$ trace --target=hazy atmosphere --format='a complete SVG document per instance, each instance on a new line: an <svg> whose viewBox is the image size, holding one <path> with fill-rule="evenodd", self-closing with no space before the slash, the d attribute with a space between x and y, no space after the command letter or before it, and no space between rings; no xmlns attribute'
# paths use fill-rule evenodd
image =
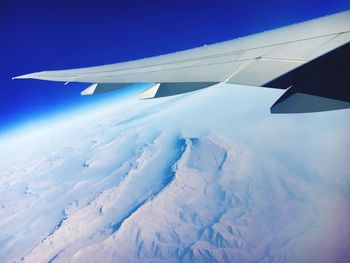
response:
<svg viewBox="0 0 350 263"><path fill-rule="evenodd" d="M284 90L228 84L219 84L197 91L171 97L148 100L137 100L138 94L147 88L148 84L137 84L127 89L95 96L80 96L80 91L88 87L89 83L62 83L34 80L11 80L15 76L43 70L65 69L107 64L158 55L222 41L350 9L349 1L289 1L174 1L170 3L162 1L130 1L126 3L97 1L29 1L0 1L0 31L4 37L0 44L1 67L0 126L0 262L303 262L348 262L350 257L350 162L350 109L302 114L270 114L270 107L283 94Z"/></svg>

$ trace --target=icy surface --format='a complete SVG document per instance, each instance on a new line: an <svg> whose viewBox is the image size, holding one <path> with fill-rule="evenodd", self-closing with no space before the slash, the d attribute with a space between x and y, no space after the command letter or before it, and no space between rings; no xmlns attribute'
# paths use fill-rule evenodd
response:
<svg viewBox="0 0 350 263"><path fill-rule="evenodd" d="M69 118L28 128L12 136L0 137L0 262L347 262L350 257L350 162L349 110L299 115L270 115L268 108L280 95L281 91L228 85L219 85L212 88L171 98L138 102L131 96L123 102L91 109L83 114L77 113Z"/></svg>

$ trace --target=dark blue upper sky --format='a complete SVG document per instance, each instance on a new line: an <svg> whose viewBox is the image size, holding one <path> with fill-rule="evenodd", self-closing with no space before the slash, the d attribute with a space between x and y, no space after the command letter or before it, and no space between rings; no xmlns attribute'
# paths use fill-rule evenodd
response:
<svg viewBox="0 0 350 263"><path fill-rule="evenodd" d="M94 102L113 95L107 94L99 96L81 97L79 92L88 85L71 83L65 87L60 83L32 80L10 80L14 76L44 70L74 68L111 63L157 55L204 45L258 32L350 9L350 0L308 0L240 1L208 1L204 0L170 1L112 1L19 1L1 0L0 5L0 56L1 60L0 69L1 92L0 99L0 130L9 127L38 118L46 114L54 114L67 108Z"/></svg>

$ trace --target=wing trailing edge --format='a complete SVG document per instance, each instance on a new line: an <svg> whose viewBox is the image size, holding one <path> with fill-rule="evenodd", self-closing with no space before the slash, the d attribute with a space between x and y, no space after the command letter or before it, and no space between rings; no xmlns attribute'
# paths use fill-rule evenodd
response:
<svg viewBox="0 0 350 263"><path fill-rule="evenodd" d="M190 83L157 83L152 86L141 93L138 97L140 99L148 99L164 97L176 95L193 91L209 87L214 85L218 83L216 82L194 82Z"/></svg>
<svg viewBox="0 0 350 263"><path fill-rule="evenodd" d="M81 92L81 95L93 95L110 92L116 90L122 89L132 85L132 83L94 83L87 88Z"/></svg>

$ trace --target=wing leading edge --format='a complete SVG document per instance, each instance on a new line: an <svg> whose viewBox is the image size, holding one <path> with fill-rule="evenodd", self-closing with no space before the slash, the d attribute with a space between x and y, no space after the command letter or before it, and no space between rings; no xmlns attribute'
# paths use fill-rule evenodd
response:
<svg viewBox="0 0 350 263"><path fill-rule="evenodd" d="M221 82L235 84L287 89L285 93L271 108L271 113L289 113L312 112L345 108L350 108L350 75L350 11L340 13L238 39L161 56L101 66L76 69L47 71L40 72L19 76L14 78L29 78L54 81L93 83L86 90L82 91L81 95L92 95L123 88L135 83L155 83L140 95L140 99L147 99L175 95L208 87Z"/></svg>

